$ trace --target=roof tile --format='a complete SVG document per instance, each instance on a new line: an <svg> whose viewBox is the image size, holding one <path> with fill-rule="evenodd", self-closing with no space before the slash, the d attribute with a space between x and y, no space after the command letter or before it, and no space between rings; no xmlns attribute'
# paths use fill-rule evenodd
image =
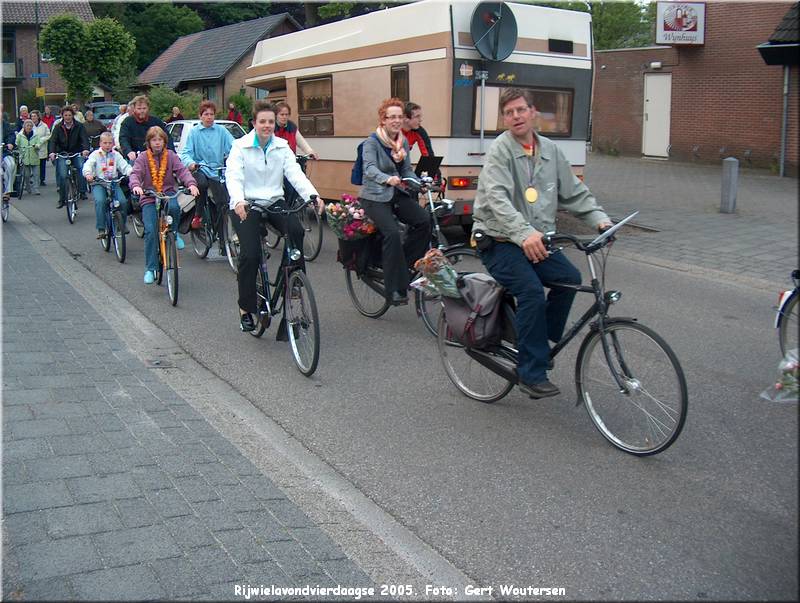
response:
<svg viewBox="0 0 800 603"><path fill-rule="evenodd" d="M774 44L789 43L795 43L800 42L800 29L799 25L800 19L800 1L793 4L769 39L769 42Z"/></svg>
<svg viewBox="0 0 800 603"><path fill-rule="evenodd" d="M35 2L2 2L2 18L3 24L36 24L36 8L38 4L39 22L45 24L51 17L67 13L73 14L81 20L90 22L94 17L88 1L72 1L50 2L43 1Z"/></svg>

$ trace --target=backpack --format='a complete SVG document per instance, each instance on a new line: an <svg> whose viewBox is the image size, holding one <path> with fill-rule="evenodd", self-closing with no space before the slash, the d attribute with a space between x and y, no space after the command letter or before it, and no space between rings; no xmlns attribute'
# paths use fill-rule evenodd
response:
<svg viewBox="0 0 800 603"><path fill-rule="evenodd" d="M461 294L460 298L442 296L448 331L448 339L459 343L467 347L479 349L498 344L502 337L503 322L502 317L502 301L504 288L490 276L482 273L470 273L457 278L457 286Z"/></svg>
<svg viewBox="0 0 800 603"><path fill-rule="evenodd" d="M363 186L363 146L366 139L360 143L357 148L357 157L353 164L351 171L351 184L359 186ZM391 156L391 151L383 147L387 155ZM378 140L377 134L373 133L369 136Z"/></svg>

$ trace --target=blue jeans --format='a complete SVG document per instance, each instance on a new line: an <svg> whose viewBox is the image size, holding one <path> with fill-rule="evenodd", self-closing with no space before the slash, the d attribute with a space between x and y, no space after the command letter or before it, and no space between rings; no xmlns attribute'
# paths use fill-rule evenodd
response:
<svg viewBox="0 0 800 603"><path fill-rule="evenodd" d="M92 192L95 204L96 222L96 228L99 230L107 228L106 214L110 201L107 194L107 189L101 185L92 185ZM124 223L129 213L129 204L122 191L117 185L113 187L115 199L119 201Z"/></svg>
<svg viewBox="0 0 800 603"><path fill-rule="evenodd" d="M144 225L145 233L144 237L145 251L146 270L155 272L158 266L158 223L155 203L149 203L141 206L142 212L142 220ZM173 219L172 230L177 233L177 227L180 220L181 210L177 198L169 199L168 213Z"/></svg>
<svg viewBox="0 0 800 603"><path fill-rule="evenodd" d="M66 159L60 158L55 159L56 175L56 180L59 192L59 198L60 202L65 202L67 190L66 186L67 170ZM72 162L73 169L77 171L78 193L85 193L87 189L85 180L82 174L82 169L84 162L84 156L79 156L72 158Z"/></svg>
<svg viewBox="0 0 800 603"><path fill-rule="evenodd" d="M556 343L562 336L576 291L567 289L553 288L545 298L543 283L560 282L577 285L581 283L581 274L563 253L557 253L538 263L529 261L520 247L512 243L497 243L490 249L480 253L481 259L491 275L516 298L517 305L516 318L517 347L519 352L517 369L520 380L530 385L545 381L550 349L548 339Z"/></svg>

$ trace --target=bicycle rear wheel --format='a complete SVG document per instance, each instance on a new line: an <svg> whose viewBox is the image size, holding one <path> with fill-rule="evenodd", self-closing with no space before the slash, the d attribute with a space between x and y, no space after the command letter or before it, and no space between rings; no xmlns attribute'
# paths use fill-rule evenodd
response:
<svg viewBox="0 0 800 603"><path fill-rule="evenodd" d="M779 324L779 343L782 356L785 356L788 351L793 349L797 349L799 345L800 333L798 332L800 329L800 294L796 290L791 299L787 304L783 311Z"/></svg>
<svg viewBox="0 0 800 603"><path fill-rule="evenodd" d="M0 214L3 223L7 222L9 216L10 210L10 203L4 199L0 208Z"/></svg>
<svg viewBox="0 0 800 603"><path fill-rule="evenodd" d="M318 364L320 348L320 333L318 313L314 295L309 278L302 270L296 270L289 275L285 293L285 311L286 325L293 357L298 369L306 376L313 374Z"/></svg>
<svg viewBox="0 0 800 603"><path fill-rule="evenodd" d="M383 292L383 283L372 276L374 269L368 267L366 275L358 275L356 271L349 269L345 270L347 289L353 304L359 313L370 318L379 318L389 309L390 303Z"/></svg>
<svg viewBox="0 0 800 603"><path fill-rule="evenodd" d="M305 231L303 246L303 253L306 261L312 261L317 258L321 250L323 234L322 219L314 205L309 205L299 212L299 219Z"/></svg>
<svg viewBox="0 0 800 603"><path fill-rule="evenodd" d="M252 331L248 331L251 335L258 338L262 336L270 324L271 317L268 310L268 289L265 283L265 275L260 267L256 274L256 303L259 312L255 316L256 328ZM260 312L266 312L263 314Z"/></svg>
<svg viewBox="0 0 800 603"><path fill-rule="evenodd" d="M213 235L210 227L207 212L203 217L201 228L197 229L191 229L190 233L195 254L200 258L206 258L211 248L213 239Z"/></svg>
<svg viewBox="0 0 800 603"><path fill-rule="evenodd" d="M442 308L440 296L421 291L415 289L415 305L417 313L428 331L433 335L437 336L437 326ZM450 262L459 275L476 272L487 273L486 269L474 249L465 246L444 250L444 255Z"/></svg>
<svg viewBox="0 0 800 603"><path fill-rule="evenodd" d="M688 400L686 381L677 357L667 343L656 332L630 319L617 319L605 324L611 364L606 359L599 330L592 330L583 341L576 362L576 387L594 425L609 442L618 448L633 455L644 456L658 453L669 447L679 435L685 422ZM619 375L625 390L620 390L612 374L612 369Z"/></svg>
<svg viewBox="0 0 800 603"><path fill-rule="evenodd" d="M229 265L234 272L234 273L238 273L239 239L232 222L231 213L229 212L226 217L224 223L224 238L227 257Z"/></svg>
<svg viewBox="0 0 800 603"><path fill-rule="evenodd" d="M75 183L71 178L68 179L66 209L68 220L70 224L74 224L77 213L77 209L78 191Z"/></svg>
<svg viewBox="0 0 800 603"><path fill-rule="evenodd" d="M121 212L115 211L113 215L114 226L113 241L116 256L119 263L124 263L126 256L126 245L125 220Z"/></svg>
<svg viewBox="0 0 800 603"><path fill-rule="evenodd" d="M175 306L178 300L179 281L178 251L174 232L169 231L166 236L165 246L166 250L166 265L165 269L168 294L172 305Z"/></svg>
<svg viewBox="0 0 800 603"><path fill-rule="evenodd" d="M452 383L464 394L468 397L486 403L493 403L507 395L514 386L513 382L489 369L468 353L463 345L453 340L447 325L445 311L440 311L437 326L437 348L445 370ZM514 363L489 352L478 352L486 355L490 361L501 363L512 374L515 369Z"/></svg>
<svg viewBox="0 0 800 603"><path fill-rule="evenodd" d="M145 233L144 229L144 225L140 213L135 213L131 218L134 231L139 238L143 238Z"/></svg>

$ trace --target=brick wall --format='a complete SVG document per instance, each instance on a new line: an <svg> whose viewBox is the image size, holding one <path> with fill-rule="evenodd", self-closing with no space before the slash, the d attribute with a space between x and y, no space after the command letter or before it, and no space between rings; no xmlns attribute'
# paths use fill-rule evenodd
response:
<svg viewBox="0 0 800 603"><path fill-rule="evenodd" d="M755 47L767 40L790 7L790 3L754 2L729 3L709 2L706 6L705 46L597 52L593 110L593 145L601 150L615 149L624 154L641 154L644 73L649 72L650 61L662 61L661 72L672 72L670 143L670 158L714 163L720 160L720 148L725 148L724 156L737 156L746 166L745 151L750 150L752 166L767 167L776 164L780 150L783 68L765 64ZM798 173L798 67L791 69L787 150L787 164L791 173Z"/></svg>
<svg viewBox="0 0 800 603"><path fill-rule="evenodd" d="M33 73L39 72L48 74L48 78L42 79L42 84L48 96L52 94L62 95L66 93L66 86L59 74L57 66L49 62L41 62L37 65L36 27L16 26L16 56L18 60L22 58L23 78L17 86L17 98L20 99L23 92L29 90L35 90L38 80L28 77ZM48 97L48 103L53 103L53 97ZM15 115L18 107L14 107Z"/></svg>

